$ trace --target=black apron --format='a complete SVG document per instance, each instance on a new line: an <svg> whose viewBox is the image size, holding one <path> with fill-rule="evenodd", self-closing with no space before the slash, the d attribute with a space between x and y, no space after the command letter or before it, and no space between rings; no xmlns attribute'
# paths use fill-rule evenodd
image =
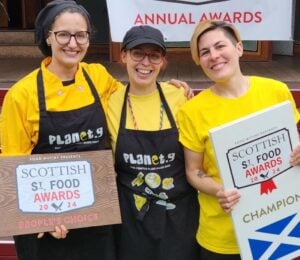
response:
<svg viewBox="0 0 300 260"><path fill-rule="evenodd" d="M54 112L46 110L43 79L41 69L37 77L39 107L40 111L39 136L38 142L32 152L34 154L43 153L66 152L98 150L105 149L107 134L107 126L104 112L98 94L94 85L87 73L83 70L84 75L89 85L95 101L93 104L77 109L68 111ZM19 260L94 260L98 259L111 260L115 260L115 246L112 226L104 226L76 229L71 229L65 239L55 239L47 232L42 239L37 239L37 234L23 235L14 237ZM88 138L85 134L81 140L73 140L69 138L70 133L84 133L88 130L93 132L93 138Z"/></svg>
<svg viewBox="0 0 300 260"><path fill-rule="evenodd" d="M171 125L171 129L152 131L134 130L126 129L126 102L129 89L128 85L125 94L116 146L115 163L122 219L122 224L116 226L117 254L119 260L199 260L198 252L199 248L196 241L196 234L199 218L199 206L197 198L197 192L186 182L183 150L178 140L178 131L174 119L163 94L160 85L157 85L161 101ZM136 201L137 194L147 200L141 208Z"/></svg>

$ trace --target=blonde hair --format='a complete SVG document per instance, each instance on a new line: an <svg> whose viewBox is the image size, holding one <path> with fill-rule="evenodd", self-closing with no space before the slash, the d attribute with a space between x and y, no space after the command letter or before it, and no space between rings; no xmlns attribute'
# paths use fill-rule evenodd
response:
<svg viewBox="0 0 300 260"><path fill-rule="evenodd" d="M237 30L234 25L227 23L223 21L215 20L204 20L197 25L194 31L190 42L190 46L192 58L194 61L196 65L200 65L199 54L198 43L201 36L208 31L214 30L216 29L220 29L225 32L225 33L230 39L233 43L240 42L241 40L239 32Z"/></svg>

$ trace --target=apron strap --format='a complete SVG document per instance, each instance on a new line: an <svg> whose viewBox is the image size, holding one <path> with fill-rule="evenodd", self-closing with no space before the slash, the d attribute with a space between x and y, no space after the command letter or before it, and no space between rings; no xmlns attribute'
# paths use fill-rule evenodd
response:
<svg viewBox="0 0 300 260"><path fill-rule="evenodd" d="M158 89L161 101L163 105L169 121L171 126L171 128L176 128L177 130L177 128L174 118L170 109L164 95L160 84L157 81L156 86L157 84L157 89Z"/></svg>
<svg viewBox="0 0 300 260"><path fill-rule="evenodd" d="M40 116L45 116L46 114L45 94L44 86L43 77L41 69L39 69L37 76L37 81L38 95L38 99L40 114ZM86 80L87 81L90 88L93 96L95 100L95 103L101 103L99 95L94 84L90 78L88 74L84 68L82 68L83 73Z"/></svg>
<svg viewBox="0 0 300 260"><path fill-rule="evenodd" d="M127 106L127 98L129 91L130 85L128 82L128 86L127 84L126 89L124 97L122 109L121 111L120 126L119 128L121 129L125 129L126 123Z"/></svg>
<svg viewBox="0 0 300 260"><path fill-rule="evenodd" d="M156 83L157 87L160 97L162 103L165 110L166 114L171 126L171 128L177 128L174 118L166 100L160 85L157 81ZM127 106L127 97L129 92L130 86L130 84L129 83L126 87L122 109L120 123L120 129L125 129L126 122Z"/></svg>
<svg viewBox="0 0 300 260"><path fill-rule="evenodd" d="M44 88L43 77L41 69L39 69L37 76L38 99L40 113L40 117L44 117L46 116L46 112L45 97Z"/></svg>
<svg viewBox="0 0 300 260"><path fill-rule="evenodd" d="M100 100L99 95L94 84L88 74L84 68L82 68L83 73L87 82L88 82L88 84L90 87L92 93L95 100L95 103L101 103Z"/></svg>

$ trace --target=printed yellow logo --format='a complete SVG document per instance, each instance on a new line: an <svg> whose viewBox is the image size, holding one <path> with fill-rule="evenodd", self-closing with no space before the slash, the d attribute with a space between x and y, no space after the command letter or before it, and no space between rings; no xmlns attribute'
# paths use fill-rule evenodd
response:
<svg viewBox="0 0 300 260"><path fill-rule="evenodd" d="M174 179L172 178L164 178L162 182L162 186L164 190L169 190L173 188L174 188Z"/></svg>
<svg viewBox="0 0 300 260"><path fill-rule="evenodd" d="M137 176L131 183L131 184L133 187L136 186L141 186L144 182L144 176L143 172L139 172Z"/></svg>
<svg viewBox="0 0 300 260"><path fill-rule="evenodd" d="M87 134L87 132L86 131L82 131L80 134L80 140L82 141L86 141L88 137Z"/></svg>
<svg viewBox="0 0 300 260"><path fill-rule="evenodd" d="M161 182L161 178L160 178L159 174L153 172L146 174L145 180L146 184L151 188L154 189L160 186Z"/></svg>

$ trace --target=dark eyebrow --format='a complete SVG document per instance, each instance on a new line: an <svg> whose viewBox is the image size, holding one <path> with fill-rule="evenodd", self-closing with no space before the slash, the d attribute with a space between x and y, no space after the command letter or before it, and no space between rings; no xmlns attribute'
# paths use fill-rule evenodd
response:
<svg viewBox="0 0 300 260"><path fill-rule="evenodd" d="M213 46L215 46L219 44L221 44L225 41L220 40L222 41L217 41L216 44L215 42ZM205 47L206 48L199 49L199 52L203 50L209 49Z"/></svg>

